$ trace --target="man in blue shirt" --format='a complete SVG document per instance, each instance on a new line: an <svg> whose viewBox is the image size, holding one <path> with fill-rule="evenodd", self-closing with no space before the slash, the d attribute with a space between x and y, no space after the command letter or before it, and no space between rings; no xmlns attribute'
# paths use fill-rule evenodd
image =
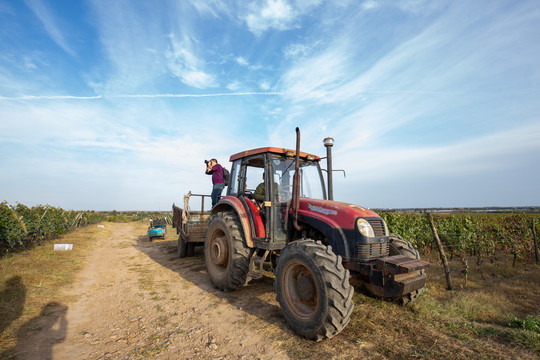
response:
<svg viewBox="0 0 540 360"><path fill-rule="evenodd" d="M212 175L212 182L213 186L211 195L212 203L212 208L216 205L222 192L224 188L224 182L223 169L220 165L215 158L207 162L206 174Z"/></svg>

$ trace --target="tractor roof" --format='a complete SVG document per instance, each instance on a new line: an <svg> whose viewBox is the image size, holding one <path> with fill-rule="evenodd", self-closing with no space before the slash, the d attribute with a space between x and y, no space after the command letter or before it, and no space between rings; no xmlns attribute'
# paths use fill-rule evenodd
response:
<svg viewBox="0 0 540 360"><path fill-rule="evenodd" d="M244 151L230 156L230 160L231 162L248 156L266 153L272 153L289 157L294 157L297 151L283 148L271 147L264 147L260 148ZM304 152L300 152L300 158L307 160L316 161L320 161L320 157L315 155L309 154Z"/></svg>

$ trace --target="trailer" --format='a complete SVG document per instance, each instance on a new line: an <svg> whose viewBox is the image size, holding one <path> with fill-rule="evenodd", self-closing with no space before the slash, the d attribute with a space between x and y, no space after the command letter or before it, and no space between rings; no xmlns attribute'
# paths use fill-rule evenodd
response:
<svg viewBox="0 0 540 360"><path fill-rule="evenodd" d="M173 213L173 228L175 228L178 235L178 255L181 259L187 256L193 256L195 247L199 245L204 246L206 231L212 215L210 211L204 211L205 198L210 198L210 195L194 194L190 192L184 196L184 203L182 209L174 204L172 205ZM189 204L191 198L200 198L201 204L201 211L191 211Z"/></svg>

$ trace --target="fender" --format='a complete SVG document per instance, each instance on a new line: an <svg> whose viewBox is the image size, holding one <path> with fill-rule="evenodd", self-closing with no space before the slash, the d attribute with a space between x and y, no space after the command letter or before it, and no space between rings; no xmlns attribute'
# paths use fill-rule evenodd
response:
<svg viewBox="0 0 540 360"><path fill-rule="evenodd" d="M252 235L252 229L249 217L244 205L241 200L233 196L226 196L221 198L219 202L212 209L211 214L214 215L220 212L230 210L232 209L238 216L245 236L246 241L246 245L251 248L254 247Z"/></svg>
<svg viewBox="0 0 540 360"><path fill-rule="evenodd" d="M342 229L336 222L323 216L318 216L310 213L309 215L302 211L299 211L299 222L310 226L321 232L327 239L328 243L332 248L332 250L335 254L340 256L345 259L350 259L350 244L348 243L346 231L347 232L351 231L346 229Z"/></svg>

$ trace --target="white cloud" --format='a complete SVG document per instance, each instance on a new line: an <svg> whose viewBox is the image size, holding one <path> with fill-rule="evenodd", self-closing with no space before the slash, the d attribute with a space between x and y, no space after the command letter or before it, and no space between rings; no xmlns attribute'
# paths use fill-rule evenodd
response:
<svg viewBox="0 0 540 360"><path fill-rule="evenodd" d="M286 0L265 0L262 6L258 3L253 4L250 8L250 13L245 18L246 23L250 31L258 35L265 31L270 29L281 30L285 30L291 27L295 19L293 10Z"/></svg>
<svg viewBox="0 0 540 360"><path fill-rule="evenodd" d="M297 21L303 16L314 10L322 4L322 0L298 0L294 1L284 0L259 0L248 6L246 13L239 16L245 21L247 26L250 31L257 35L261 35L264 31L273 30L283 31L298 27Z"/></svg>

